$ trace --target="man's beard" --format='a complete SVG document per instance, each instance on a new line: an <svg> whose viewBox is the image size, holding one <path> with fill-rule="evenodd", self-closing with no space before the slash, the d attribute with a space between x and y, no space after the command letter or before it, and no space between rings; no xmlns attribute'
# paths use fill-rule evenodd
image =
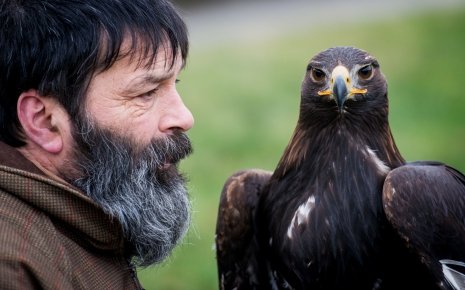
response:
<svg viewBox="0 0 465 290"><path fill-rule="evenodd" d="M145 267L163 261L182 239L187 231L190 220L190 204L183 177L179 174L175 164L192 152L191 145L187 136L181 132L176 132L172 135L163 138L153 139L149 145L143 148L128 137L123 137L103 128L99 128L95 121L89 120L84 117L79 121L73 134L77 145L74 154L74 178L68 181L84 192L99 205L110 215L116 218L120 223L129 246L132 262L137 266Z"/></svg>

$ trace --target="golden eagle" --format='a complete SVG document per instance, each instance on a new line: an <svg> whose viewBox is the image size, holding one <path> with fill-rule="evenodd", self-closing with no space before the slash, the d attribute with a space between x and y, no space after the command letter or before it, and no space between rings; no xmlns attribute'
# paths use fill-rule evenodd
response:
<svg viewBox="0 0 465 290"><path fill-rule="evenodd" d="M221 196L216 231L216 246L220 289L423 289L465 289L465 176L449 166L438 162L405 162L395 144L388 122L388 101L387 84L376 58L364 51L351 47L334 47L319 53L309 62L302 85L299 119L293 135L274 172L258 170L245 170L232 175L226 182Z"/></svg>

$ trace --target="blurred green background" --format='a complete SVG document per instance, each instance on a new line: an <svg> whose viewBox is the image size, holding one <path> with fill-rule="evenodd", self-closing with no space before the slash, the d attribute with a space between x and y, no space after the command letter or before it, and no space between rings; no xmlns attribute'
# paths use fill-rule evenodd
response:
<svg viewBox="0 0 465 290"><path fill-rule="evenodd" d="M435 9L414 13L393 13L378 20L372 15L363 20L371 11L357 11L361 21L332 22L330 10L327 18L316 25L295 27L287 32L265 37L257 35L247 40L200 44L193 41L187 67L180 77L178 88L186 103L195 116L196 123L190 134L194 147L194 154L180 166L188 177L191 198L193 203L193 219L191 228L184 242L164 264L140 270L138 274L146 290L159 289L165 290L186 289L201 290L218 289L214 243L214 234L220 193L224 182L235 171L246 168L274 169L293 131L297 118L300 94L300 85L308 60L318 52L331 46L350 45L365 49L378 58L389 85L390 109L390 124L399 149L407 160L437 160L445 162L465 173L465 8L462 4L461 8ZM268 24L279 26L279 21Z"/></svg>

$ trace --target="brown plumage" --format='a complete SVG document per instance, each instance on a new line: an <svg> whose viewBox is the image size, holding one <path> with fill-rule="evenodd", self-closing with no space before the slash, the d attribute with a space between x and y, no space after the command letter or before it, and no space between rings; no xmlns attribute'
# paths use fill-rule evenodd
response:
<svg viewBox="0 0 465 290"><path fill-rule="evenodd" d="M422 162L406 163L396 146L388 124L388 108L387 85L377 60L366 52L352 47L336 47L321 52L310 61L302 86L299 120L290 142L274 171L248 170L236 173L227 180L222 193L217 220L216 241L220 289L462 289L465 285L464 265L465 259L465 178L459 171L437 162Z"/></svg>

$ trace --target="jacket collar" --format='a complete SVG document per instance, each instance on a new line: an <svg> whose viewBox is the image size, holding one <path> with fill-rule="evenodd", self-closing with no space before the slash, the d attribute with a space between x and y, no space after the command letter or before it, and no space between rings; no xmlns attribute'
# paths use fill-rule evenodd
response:
<svg viewBox="0 0 465 290"><path fill-rule="evenodd" d="M42 172L31 162L27 159L16 149L0 141L0 188L16 196L24 201L45 212L51 217L57 220L68 228L78 232L80 236L92 246L101 250L114 251L122 251L124 248L124 240L120 224L108 215L104 213L102 209L83 193L77 190L70 185L58 182L48 177Z"/></svg>

